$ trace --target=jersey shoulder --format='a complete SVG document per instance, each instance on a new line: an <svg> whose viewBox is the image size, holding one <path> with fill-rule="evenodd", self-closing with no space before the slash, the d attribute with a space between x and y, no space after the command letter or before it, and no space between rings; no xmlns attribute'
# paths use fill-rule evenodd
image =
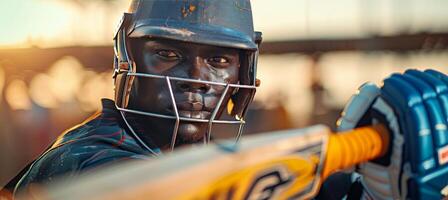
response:
<svg viewBox="0 0 448 200"><path fill-rule="evenodd" d="M52 146L42 154L32 163L27 171L17 184L16 188L22 188L32 183L47 183L62 175L66 178L73 177L84 171L100 166L111 164L120 161L134 159L149 159L151 156L136 142L132 136L127 133L126 129L122 128L116 118L107 115L103 113L97 113L83 123L68 130L59 136Z"/></svg>

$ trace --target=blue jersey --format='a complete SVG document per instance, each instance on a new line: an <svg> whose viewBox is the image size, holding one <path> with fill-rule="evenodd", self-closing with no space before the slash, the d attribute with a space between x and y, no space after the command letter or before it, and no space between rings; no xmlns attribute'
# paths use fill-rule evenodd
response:
<svg viewBox="0 0 448 200"><path fill-rule="evenodd" d="M56 141L42 154L25 168L20 174L9 183L5 188L11 191L16 191L22 189L32 183L46 184L52 181L56 177L63 176L69 178L77 175L86 170L105 165L132 159L149 159L154 156L139 144L125 124L113 101L108 99L102 99L102 110L94 115L84 122L66 131L58 137ZM151 142L146 141L148 146L155 152L161 152Z"/></svg>

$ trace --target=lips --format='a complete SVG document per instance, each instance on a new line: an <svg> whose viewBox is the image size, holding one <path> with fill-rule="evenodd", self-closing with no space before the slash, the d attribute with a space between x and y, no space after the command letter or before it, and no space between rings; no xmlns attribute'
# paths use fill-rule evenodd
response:
<svg viewBox="0 0 448 200"><path fill-rule="evenodd" d="M183 101L185 102L181 102L177 103L177 106L178 110L182 110L199 111L204 110L205 112L205 108L203 103L199 101Z"/></svg>
<svg viewBox="0 0 448 200"><path fill-rule="evenodd" d="M178 110L180 118L181 117L191 118L200 119L208 119L210 116L210 112L206 111L192 111L182 110Z"/></svg>
<svg viewBox="0 0 448 200"><path fill-rule="evenodd" d="M181 102L177 103L177 109L180 117L190 118L201 119L207 119L211 116L211 111L204 106L203 103L199 102L194 102L184 101L186 102ZM174 115L175 113L172 107L171 107L167 109L169 113L173 114Z"/></svg>

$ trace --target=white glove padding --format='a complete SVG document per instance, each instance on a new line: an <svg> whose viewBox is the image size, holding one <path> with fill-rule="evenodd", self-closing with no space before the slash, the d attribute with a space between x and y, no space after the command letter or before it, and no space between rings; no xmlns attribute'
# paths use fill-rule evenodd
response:
<svg viewBox="0 0 448 200"><path fill-rule="evenodd" d="M397 119L391 107L380 98L380 90L374 83L366 83L359 88L358 92L354 95L346 106L340 118L337 123L338 127L338 131L345 131L364 125L376 123L375 116L383 118L380 120L382 121L386 120L389 128L392 133L392 140L391 159L384 165L371 162L360 165L357 171L362 175L361 180L365 190L364 196L372 197L375 199L399 199L401 195L399 193L399 176L402 159L401 159L403 143L403 138L399 131L400 131ZM365 117L368 121L363 121Z"/></svg>

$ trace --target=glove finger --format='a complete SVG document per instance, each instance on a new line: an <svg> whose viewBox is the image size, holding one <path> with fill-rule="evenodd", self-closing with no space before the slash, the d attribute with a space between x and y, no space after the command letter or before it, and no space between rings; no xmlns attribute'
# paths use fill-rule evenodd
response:
<svg viewBox="0 0 448 200"><path fill-rule="evenodd" d="M448 78L443 74L433 70L423 72L415 70L407 70L404 75L422 94L423 100L428 111L432 130L431 130L435 147L433 152L438 162L437 169L425 174L421 174L417 177L415 177L409 182L410 190L414 197L418 196L422 199L440 199L443 192L443 188L447 187L448 182L446 178L448 174L448 144L447 118L448 106L448 82L443 81L442 79L448 80ZM410 77L414 77L416 79L408 78Z"/></svg>
<svg viewBox="0 0 448 200"><path fill-rule="evenodd" d="M409 70L408 72L413 75L417 77L418 77L426 82L431 85L437 94L441 105L443 108L445 117L448 117L448 77L445 75L437 71L431 70L427 70L424 72L419 71L415 70ZM446 82L441 79L446 78ZM448 121L448 118L445 119Z"/></svg>
<svg viewBox="0 0 448 200"><path fill-rule="evenodd" d="M438 71L430 69L426 70L425 69L425 73L431 74L433 76L444 82L446 83L444 84L448 84L448 76L447 76L444 74Z"/></svg>
<svg viewBox="0 0 448 200"><path fill-rule="evenodd" d="M400 74L393 74L392 76L384 80L384 85L382 89L382 96L395 110L397 112L400 123L400 127L404 136L406 144L404 159L410 161L411 169L414 173L424 173L435 167L435 159L432 151L433 147L433 140L431 134L431 127L426 109L423 100L419 91Z"/></svg>
<svg viewBox="0 0 448 200"><path fill-rule="evenodd" d="M445 111L445 116L448 123L448 76L444 75L444 74L434 70L425 70L424 74L425 74L427 78L434 86L439 98L439 100L441 104Z"/></svg>
<svg viewBox="0 0 448 200"><path fill-rule="evenodd" d="M430 76L420 71L414 70L407 70L403 76L407 81L420 91L422 95L425 106L428 113L429 120L431 125L431 131L436 149L444 147L448 142L448 134L445 117L444 110L441 105L436 91L434 89L433 85L437 85L437 79L432 81L426 76ZM446 85L440 82L439 87L444 87L441 85ZM438 153L432 152L436 155Z"/></svg>
<svg viewBox="0 0 448 200"><path fill-rule="evenodd" d="M437 94L438 94L439 100L445 112L445 122L448 127L448 76L445 75L437 71L433 70L426 70L425 73L428 76L438 81L437 84L438 86L436 90ZM438 158L440 166L441 165L448 165L448 141L444 144L437 149L438 153ZM446 141L448 139L448 134L444 136Z"/></svg>

